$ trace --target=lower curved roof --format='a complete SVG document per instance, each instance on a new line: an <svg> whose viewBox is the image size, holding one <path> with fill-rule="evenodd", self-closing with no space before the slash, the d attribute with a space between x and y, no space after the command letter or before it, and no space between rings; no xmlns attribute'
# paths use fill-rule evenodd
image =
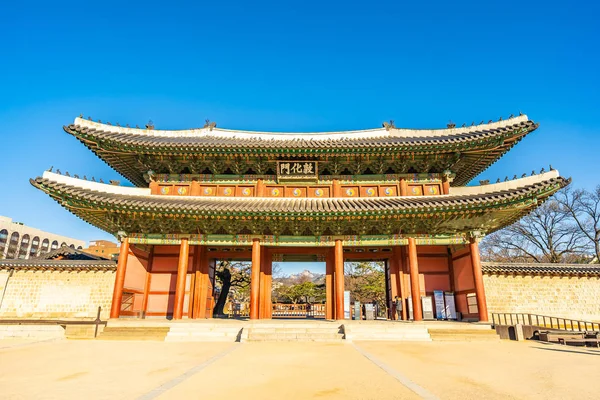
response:
<svg viewBox="0 0 600 400"><path fill-rule="evenodd" d="M448 234L477 230L490 232L506 226L530 211L570 181L558 176L557 170L545 174L501 184L488 185L480 193L457 195L387 197L383 198L305 198L301 199L256 197L248 198L172 196L151 195L143 189L120 187L90 182L46 172L43 177L30 180L32 185L47 193L64 207L86 221L111 233L121 231L147 233L195 233L212 230L261 233L273 232L272 227L279 221L292 224L306 224L301 230L312 230L316 224L325 230L356 229L356 233L378 231L413 233L441 232Z"/></svg>

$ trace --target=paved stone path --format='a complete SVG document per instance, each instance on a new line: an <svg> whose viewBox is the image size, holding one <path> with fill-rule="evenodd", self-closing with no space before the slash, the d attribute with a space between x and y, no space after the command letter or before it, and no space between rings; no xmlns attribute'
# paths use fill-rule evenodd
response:
<svg viewBox="0 0 600 400"><path fill-rule="evenodd" d="M28 344L0 340L0 399L187 399L208 398L231 399L433 399L543 399L560 398L595 399L600 389L600 351L536 343L498 342L491 343L481 342L386 343L362 342L352 344L302 343L176 343L95 341L91 340L43 342Z"/></svg>

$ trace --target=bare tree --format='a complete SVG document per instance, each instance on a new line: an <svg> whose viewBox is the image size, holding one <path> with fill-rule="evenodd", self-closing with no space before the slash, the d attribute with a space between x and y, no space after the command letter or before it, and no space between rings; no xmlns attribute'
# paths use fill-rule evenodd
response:
<svg viewBox="0 0 600 400"><path fill-rule="evenodd" d="M600 184L592 191L588 191L580 189L576 190L572 190L568 187L559 192L556 197L558 202L563 208L564 211L570 215L579 229L583 234L584 239L588 242L591 252L594 256L594 263L600 263Z"/></svg>
<svg viewBox="0 0 600 400"><path fill-rule="evenodd" d="M251 263L243 262L239 262L221 261L215 271L217 280L221 284L220 293L216 304L213 313L214 316L220 316L224 315L224 306L231 290L235 290L244 294L248 291L249 287Z"/></svg>
<svg viewBox="0 0 600 400"><path fill-rule="evenodd" d="M585 235L574 221L572 215L553 197L519 221L505 228L486 237L482 243L482 258L487 261L514 262L535 262L540 263L581 262L586 250Z"/></svg>

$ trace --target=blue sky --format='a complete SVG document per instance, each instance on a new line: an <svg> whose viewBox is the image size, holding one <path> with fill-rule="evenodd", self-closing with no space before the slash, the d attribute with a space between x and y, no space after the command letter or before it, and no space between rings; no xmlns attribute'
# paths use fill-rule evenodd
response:
<svg viewBox="0 0 600 400"><path fill-rule="evenodd" d="M392 118L399 127L444 127L451 120L458 124L493 120L523 111L541 126L477 179L497 179L552 166L574 179L574 186L590 188L600 183L598 172L600 88L600 7L597 2L508 1L496 2L353 2L349 1L157 2L39 2L23 1L0 5L0 159L5 170L0 176L0 214L41 229L87 240L113 237L76 218L29 184L28 179L39 175L50 166L76 174L125 181L61 128L81 113L105 121L143 125L152 118L157 128L176 129L201 126L208 117L221 127L253 130L314 131L372 128Z"/></svg>

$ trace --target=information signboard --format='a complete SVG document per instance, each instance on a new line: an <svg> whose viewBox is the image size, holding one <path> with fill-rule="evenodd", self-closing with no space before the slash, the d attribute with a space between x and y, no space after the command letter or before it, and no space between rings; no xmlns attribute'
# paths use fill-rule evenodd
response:
<svg viewBox="0 0 600 400"><path fill-rule="evenodd" d="M350 306L351 308L350 299L350 291L344 291L344 319L350 319Z"/></svg>
<svg viewBox="0 0 600 400"><path fill-rule="evenodd" d="M362 315L361 304L359 301L355 301L354 304L354 312L353 319L356 320L360 320L362 319Z"/></svg>
<svg viewBox="0 0 600 400"><path fill-rule="evenodd" d="M452 292L445 292L444 295L446 315L447 319L451 319L456 320L457 318L454 293Z"/></svg>
<svg viewBox="0 0 600 400"><path fill-rule="evenodd" d="M374 305L371 303L365 303L365 319L368 320L374 320L375 318L375 312Z"/></svg>
<svg viewBox="0 0 600 400"><path fill-rule="evenodd" d="M433 300L432 296L425 296L421 298L423 314L423 319L428 320L430 320L434 319L433 306Z"/></svg>
<svg viewBox="0 0 600 400"><path fill-rule="evenodd" d="M412 297L409 297L408 300L408 304L409 320L414 320L413 308Z"/></svg>
<svg viewBox="0 0 600 400"><path fill-rule="evenodd" d="M468 312L471 314L476 314L478 311L476 294L474 293L469 293L471 294L467 294L467 298Z"/></svg>
<svg viewBox="0 0 600 400"><path fill-rule="evenodd" d="M435 311L436 319L445 319L447 318L446 313L446 311L444 299L444 293L445 292L436 290L436 291L432 292L434 293Z"/></svg>

